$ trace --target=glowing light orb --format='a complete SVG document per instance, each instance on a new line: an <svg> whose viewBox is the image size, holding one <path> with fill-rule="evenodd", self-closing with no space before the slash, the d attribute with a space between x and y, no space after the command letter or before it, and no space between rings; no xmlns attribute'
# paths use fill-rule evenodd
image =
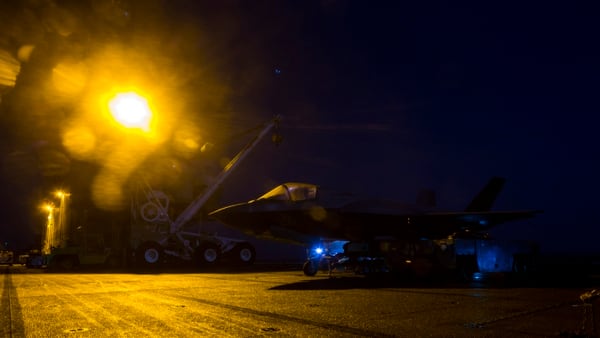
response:
<svg viewBox="0 0 600 338"><path fill-rule="evenodd" d="M150 124L152 117L152 113L146 99L139 95L133 92L117 94L109 103L110 112L116 121L127 128L137 128L146 131L150 131Z"/></svg>

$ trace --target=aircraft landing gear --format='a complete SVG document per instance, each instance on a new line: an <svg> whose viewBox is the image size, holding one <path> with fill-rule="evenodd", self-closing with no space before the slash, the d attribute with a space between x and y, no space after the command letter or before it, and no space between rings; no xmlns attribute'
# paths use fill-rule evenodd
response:
<svg viewBox="0 0 600 338"><path fill-rule="evenodd" d="M313 260L307 260L303 265L303 271L306 276L314 276L318 272L319 264L319 263Z"/></svg>

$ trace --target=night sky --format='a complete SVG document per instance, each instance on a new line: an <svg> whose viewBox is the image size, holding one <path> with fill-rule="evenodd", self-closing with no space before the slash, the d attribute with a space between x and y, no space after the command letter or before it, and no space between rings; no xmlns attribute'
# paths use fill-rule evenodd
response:
<svg viewBox="0 0 600 338"><path fill-rule="evenodd" d="M462 210L492 175L508 179L494 209L542 209L544 213L530 220L502 225L491 233L499 238L539 240L543 252L597 252L600 222L596 208L598 204L598 91L600 87L600 57L598 9L587 2L556 3L418 2L384 1L242 1L122 1L122 7L113 10L97 5L112 1L53 1L61 11L50 11L35 1L2 2L0 50L15 56L23 44L37 45L29 62L23 62L15 87L0 83L0 116L3 135L3 202L10 207L0 235L12 241L22 241L35 226L30 209L54 183L64 184L74 173L41 174L35 170L40 148L61 143L50 136L57 129L53 122L73 115L73 105L62 102L45 114L21 104L39 84L35 80L64 57L89 59L100 46L117 41L130 47L154 66L171 71L175 80L165 80L171 93L178 93L187 121L234 133L281 114L283 143L276 147L264 141L223 187L222 205L251 199L286 181L305 181L366 195L413 201L421 188L435 189L439 208ZM34 111L51 122L22 125L21 119ZM56 18L72 18L67 33L58 34L61 24L47 24ZM14 153L24 154L15 166Z"/></svg>

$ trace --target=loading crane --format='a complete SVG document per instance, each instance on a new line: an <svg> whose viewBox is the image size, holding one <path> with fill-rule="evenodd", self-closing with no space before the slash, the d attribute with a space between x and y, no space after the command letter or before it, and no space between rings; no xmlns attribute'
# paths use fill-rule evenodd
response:
<svg viewBox="0 0 600 338"><path fill-rule="evenodd" d="M256 254L252 245L246 241L193 231L184 231L184 226L188 224L231 174L254 149L261 140L273 130L278 128L280 117L276 116L262 127L259 133L252 138L223 169L210 185L179 214L175 220L169 220L168 205L161 193L150 188L146 194L149 201L155 206L157 218L163 218L168 225L168 231L154 229L143 232L139 239L135 239L134 251L136 263L143 266L154 266L160 264L166 256L172 256L187 261L194 260L200 264L211 264L217 261L220 256L225 253L232 253L239 262L249 264L253 262ZM274 136L273 140L277 142L280 138Z"/></svg>
<svg viewBox="0 0 600 338"><path fill-rule="evenodd" d="M107 234L86 230L87 226L79 226L75 229L69 228L65 217L60 217L60 231L72 233L72 241L58 240L54 235L46 242L48 249L44 256L45 265L50 269L69 270L78 266L91 265L104 265L110 267L126 266L132 258L135 265L147 268L156 267L172 257L182 261L191 261L199 265L215 264L222 255L229 255L238 263L248 265L253 263L256 255L255 249L249 242L239 239L226 237L185 228L231 174L267 135L278 128L280 117L277 116L258 128L258 132L221 171L204 191L199 194L173 221L169 215L169 198L163 191L155 190L146 182L141 190L143 202L138 205L132 201L130 223L130 229L125 231L119 227ZM67 215L67 198L61 198L60 211ZM277 143L280 138L276 133L272 140ZM125 241L118 240L122 235Z"/></svg>

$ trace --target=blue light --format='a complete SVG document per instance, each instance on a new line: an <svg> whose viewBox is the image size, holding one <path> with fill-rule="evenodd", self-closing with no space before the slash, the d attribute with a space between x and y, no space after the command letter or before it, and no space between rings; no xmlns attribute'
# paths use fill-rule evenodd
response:
<svg viewBox="0 0 600 338"><path fill-rule="evenodd" d="M318 247L314 249L315 253L320 255L321 254L322 254L324 250L322 249L324 248Z"/></svg>

